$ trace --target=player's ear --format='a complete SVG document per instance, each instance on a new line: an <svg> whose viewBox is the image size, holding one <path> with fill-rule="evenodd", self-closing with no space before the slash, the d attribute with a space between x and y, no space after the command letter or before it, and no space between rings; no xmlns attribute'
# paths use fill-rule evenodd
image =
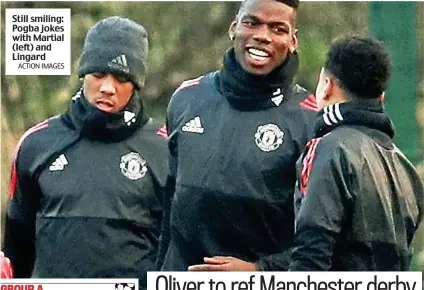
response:
<svg viewBox="0 0 424 290"><path fill-rule="evenodd" d="M231 41L234 41L235 37L235 31L237 23L235 19L234 22L233 20L229 27L228 34Z"/></svg>
<svg viewBox="0 0 424 290"><path fill-rule="evenodd" d="M295 30L292 36L292 44L289 49L290 49L290 52L293 53L297 50L298 46L298 29L295 29Z"/></svg>

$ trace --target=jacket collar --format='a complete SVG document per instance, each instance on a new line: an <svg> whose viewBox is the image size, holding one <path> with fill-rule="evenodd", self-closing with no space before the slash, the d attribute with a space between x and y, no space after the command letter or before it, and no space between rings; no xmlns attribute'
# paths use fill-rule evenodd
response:
<svg viewBox="0 0 424 290"><path fill-rule="evenodd" d="M259 110L272 107L279 106L289 92L292 88L292 83L299 66L299 59L297 54L289 53L285 62L269 74L264 76L253 75L245 71L236 60L234 50L230 48L224 56L223 65L219 77L219 87L222 93L233 107L239 110Z"/></svg>
<svg viewBox="0 0 424 290"><path fill-rule="evenodd" d="M131 136L134 132L148 121L149 117L144 113L142 101L136 90L128 103L122 111L115 113L109 113L101 110L89 103L83 94L83 90L81 88L73 97L69 108L62 116L63 120L71 127L79 131L80 136L84 138L93 139L101 141L116 142L122 140Z"/></svg>
<svg viewBox="0 0 424 290"><path fill-rule="evenodd" d="M337 127L343 125L351 125L362 126L380 131L384 133L393 139L394 135L394 126L388 115L384 111L384 106L380 99L369 99L367 100L355 101L343 103L336 103L326 107L318 113L318 120L315 127L315 137L321 137Z"/></svg>

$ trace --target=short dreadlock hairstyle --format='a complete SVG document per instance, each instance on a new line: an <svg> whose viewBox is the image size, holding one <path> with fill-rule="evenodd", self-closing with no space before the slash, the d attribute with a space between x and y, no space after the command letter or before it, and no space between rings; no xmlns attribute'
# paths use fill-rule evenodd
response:
<svg viewBox="0 0 424 290"><path fill-rule="evenodd" d="M387 51L381 42L371 37L349 36L337 39L332 43L328 52L325 64L325 70L339 80L341 87L354 96L367 99L372 98L377 98L386 90L391 73L392 66L390 57Z"/></svg>

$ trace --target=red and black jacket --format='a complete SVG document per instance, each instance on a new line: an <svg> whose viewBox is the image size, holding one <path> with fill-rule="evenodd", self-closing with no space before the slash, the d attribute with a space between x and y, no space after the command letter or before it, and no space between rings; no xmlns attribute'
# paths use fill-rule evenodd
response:
<svg viewBox="0 0 424 290"><path fill-rule="evenodd" d="M16 152L13 166L6 220L4 248L6 256L10 258L17 278L37 277L42 278L90 278L125 277L140 278L140 286L146 283L146 271L153 270L156 258L162 213L163 190L167 173L167 147L163 129L143 113L141 100L135 94L124 111L112 115L101 111L89 104L82 94L78 94L65 114L47 120L28 130L21 139Z"/></svg>
<svg viewBox="0 0 424 290"><path fill-rule="evenodd" d="M296 180L295 164L311 136L316 107L315 97L299 86L291 83L297 67L297 56L293 55L275 75L260 78L246 74L234 61L232 50L225 56L233 60L224 59L224 69L184 83L173 95L168 108L167 121L171 154L169 183L175 186L169 190L165 218L169 218L168 229L164 228L161 255L162 270L185 271L189 265L202 263L205 256L232 256L256 263L260 270L279 270L288 268L289 249L292 245L294 229L293 193Z"/></svg>

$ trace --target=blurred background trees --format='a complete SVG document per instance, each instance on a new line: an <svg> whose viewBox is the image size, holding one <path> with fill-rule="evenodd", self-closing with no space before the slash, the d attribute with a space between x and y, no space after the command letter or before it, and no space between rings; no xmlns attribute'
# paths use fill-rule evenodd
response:
<svg viewBox="0 0 424 290"><path fill-rule="evenodd" d="M182 81L193 78L220 67L223 54L230 46L227 31L230 23L236 14L240 2L106 2L35 2L2 2L1 45L2 50L1 67L1 159L2 225L13 151L19 138L31 126L49 117L63 112L66 108L71 96L82 85L75 74L86 33L93 24L103 18L115 15L127 17L142 24L149 33L150 49L145 92L145 96L150 114L163 122L167 104L172 93ZM73 66L71 76L5 76L4 42L5 20L5 8L71 8L71 57ZM340 34L350 33L367 34L369 26L369 2L302 2L298 11L299 47L301 66L296 81L313 92L322 63L330 41ZM418 77L416 103L416 116L409 115L404 118L417 119L419 129L414 136L423 142L424 124L424 57L424 3L419 1L416 5L416 21L418 60ZM416 162L424 178L424 167L422 160L423 145L420 145ZM420 248L424 243L424 233L421 232L417 244ZM395 31L396 27L392 27L386 23L384 29ZM402 37L398 35L399 45L403 45ZM403 17L401 12L397 14L399 18ZM389 93L387 100L391 98Z"/></svg>

